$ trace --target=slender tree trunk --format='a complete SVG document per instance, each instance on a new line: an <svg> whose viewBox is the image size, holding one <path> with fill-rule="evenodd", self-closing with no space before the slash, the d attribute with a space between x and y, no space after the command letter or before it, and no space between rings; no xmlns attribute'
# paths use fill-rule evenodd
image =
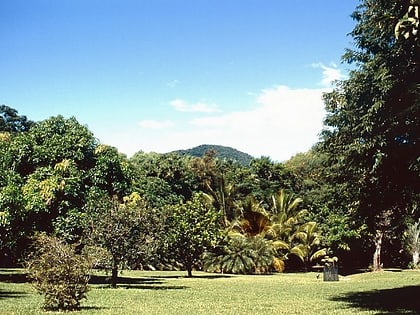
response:
<svg viewBox="0 0 420 315"><path fill-rule="evenodd" d="M382 270L381 261L381 250L383 235L383 231L377 230L374 242L375 244L375 250L373 256L373 271L380 271Z"/></svg>
<svg viewBox="0 0 420 315"><path fill-rule="evenodd" d="M415 250L412 254L413 267L416 268L418 268L420 260L420 255L419 251Z"/></svg>
<svg viewBox="0 0 420 315"><path fill-rule="evenodd" d="M187 277L192 277L192 261L189 256L187 256L184 263L185 263L185 266L187 270Z"/></svg>
<svg viewBox="0 0 420 315"><path fill-rule="evenodd" d="M118 261L114 259L112 267L111 276L111 286L112 288L116 288L117 287L118 275Z"/></svg>

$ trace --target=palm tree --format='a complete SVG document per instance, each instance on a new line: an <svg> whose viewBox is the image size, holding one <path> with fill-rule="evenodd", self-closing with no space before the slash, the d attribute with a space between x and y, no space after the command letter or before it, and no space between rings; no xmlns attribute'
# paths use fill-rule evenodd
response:
<svg viewBox="0 0 420 315"><path fill-rule="evenodd" d="M271 210L272 214L270 218L271 223L271 228L270 233L274 238L284 240L284 241L288 240L295 231L296 227L303 222L304 217L308 214L308 210L304 209L301 209L302 199L291 194L287 194L284 190L280 190L277 194L272 196L273 204Z"/></svg>
<svg viewBox="0 0 420 315"><path fill-rule="evenodd" d="M269 216L265 209L261 206L261 202L257 202L254 196L249 196L241 203L240 208L241 216L231 224L231 231L237 232L249 237L253 237L259 235L265 236L265 234L270 228L271 224Z"/></svg>
<svg viewBox="0 0 420 315"><path fill-rule="evenodd" d="M270 272L273 268L273 264L275 256L275 249L272 242L260 236L251 237L238 233L230 233L226 244L225 244L215 252L207 252L204 257L204 266L205 270L225 273L242 274L260 274ZM278 260L277 264L281 264Z"/></svg>
<svg viewBox="0 0 420 315"><path fill-rule="evenodd" d="M320 236L318 232L318 227L316 222L308 222L298 227L297 231L291 237L292 241L298 241L298 243L290 249L290 252L300 258L305 265L305 269L308 269L310 262L326 255L328 251L324 248L320 249L319 248L321 240Z"/></svg>

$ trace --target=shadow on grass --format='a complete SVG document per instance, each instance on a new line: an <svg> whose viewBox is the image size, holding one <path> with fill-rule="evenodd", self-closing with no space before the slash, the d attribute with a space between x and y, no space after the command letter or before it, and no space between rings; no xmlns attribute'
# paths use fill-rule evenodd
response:
<svg viewBox="0 0 420 315"><path fill-rule="evenodd" d="M13 271L7 270L9 271L0 270L2 272L8 272L6 273L0 273L0 282L15 283L22 283L29 282L29 280L27 278L26 274L18 271Z"/></svg>
<svg viewBox="0 0 420 315"><path fill-rule="evenodd" d="M138 278L124 277L118 276L118 283L121 284L132 285L148 283L153 284L160 284L163 282L162 281L153 277L148 278L142 277L143 278ZM110 283L110 276L108 275L92 275L89 281L89 284L100 284L105 285Z"/></svg>
<svg viewBox="0 0 420 315"><path fill-rule="evenodd" d="M174 290L185 289L189 287L183 286L172 286L164 285L164 277L160 278L154 277L144 277L138 278L122 277L118 277L117 288L134 289L160 290ZM110 276L101 276L93 275L88 283L98 285L104 287L110 287Z"/></svg>
<svg viewBox="0 0 420 315"><path fill-rule="evenodd" d="M420 314L420 286L405 286L407 287L359 292L351 292L331 299L335 301L348 303L350 308L358 308L363 310L376 311L380 314L386 315L395 314Z"/></svg>
<svg viewBox="0 0 420 315"><path fill-rule="evenodd" d="M186 275L154 275L153 278L160 279L213 279L228 278L232 277L232 275L224 274L204 274L194 275L194 274L190 277L189 277Z"/></svg>
<svg viewBox="0 0 420 315"><path fill-rule="evenodd" d="M11 291L1 290L0 288L0 301L1 299L12 298L21 298L27 295L27 293L25 292L15 291Z"/></svg>

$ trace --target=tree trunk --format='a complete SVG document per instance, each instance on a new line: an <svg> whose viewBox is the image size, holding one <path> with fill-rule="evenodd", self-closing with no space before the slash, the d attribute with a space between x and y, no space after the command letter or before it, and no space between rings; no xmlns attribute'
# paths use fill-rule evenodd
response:
<svg viewBox="0 0 420 315"><path fill-rule="evenodd" d="M374 242L375 244L375 249L373 257L373 271L380 271L382 270L381 261L381 250L383 235L383 231L377 230Z"/></svg>
<svg viewBox="0 0 420 315"><path fill-rule="evenodd" d="M188 277L192 277L192 266L187 266L187 275Z"/></svg>
<svg viewBox="0 0 420 315"><path fill-rule="evenodd" d="M192 264L193 266L192 259L191 260L189 256L187 256L184 262L185 266L187 270L187 277L192 277Z"/></svg>
<svg viewBox="0 0 420 315"><path fill-rule="evenodd" d="M413 269L414 268L418 268L419 266L420 259L420 255L419 251L415 250L412 254Z"/></svg>
<svg viewBox="0 0 420 315"><path fill-rule="evenodd" d="M118 279L118 267L119 263L115 260L113 262L111 274L111 286L112 288L116 288Z"/></svg>

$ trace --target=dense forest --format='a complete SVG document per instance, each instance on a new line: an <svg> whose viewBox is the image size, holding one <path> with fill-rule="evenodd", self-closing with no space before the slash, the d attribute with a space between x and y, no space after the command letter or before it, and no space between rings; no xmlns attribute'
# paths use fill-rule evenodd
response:
<svg viewBox="0 0 420 315"><path fill-rule="evenodd" d="M231 160L239 162L242 165L246 166L250 164L253 157L246 153L240 151L234 148L218 145L214 145L204 144L189 149L177 150L172 152L183 155L189 155L197 157L203 157L209 150L215 151L217 159Z"/></svg>
<svg viewBox="0 0 420 315"><path fill-rule="evenodd" d="M288 270L307 270L327 257L337 257L341 269L371 268L419 266L420 202L419 54L418 13L408 1L363 1L353 14L357 26L351 32L355 45L342 57L351 67L348 78L336 83L334 90L324 95L327 115L320 141L307 152L301 153L284 162L275 162L267 157L245 159L246 155L233 159L214 148L206 148L205 153L174 152L163 154L138 152L129 158L113 147L98 142L91 131L74 117L57 116L34 122L12 107L0 105L0 265L19 265L26 254L34 236L41 232L52 235L79 247L92 247L97 258L97 266L109 266L115 282L118 268L185 269L190 276L194 269L228 273L264 273Z"/></svg>

